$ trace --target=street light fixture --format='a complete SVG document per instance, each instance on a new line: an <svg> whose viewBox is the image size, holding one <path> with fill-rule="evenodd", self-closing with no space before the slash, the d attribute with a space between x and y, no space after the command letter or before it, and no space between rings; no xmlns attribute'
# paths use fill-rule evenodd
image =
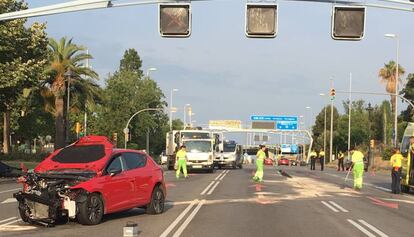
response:
<svg viewBox="0 0 414 237"><path fill-rule="evenodd" d="M308 106L305 107L305 108L310 110L310 113L308 121L309 119L309 130L311 130L311 119L313 112L312 111L312 107Z"/></svg>
<svg viewBox="0 0 414 237"><path fill-rule="evenodd" d="M395 94L397 95L399 90L398 91L399 75L399 39L398 35L389 33L384 35L385 37L390 38L396 39L397 46L396 51L397 49L396 62L395 83ZM394 96L395 98L394 118L394 146L397 146L397 114L398 108L397 101L397 96Z"/></svg>
<svg viewBox="0 0 414 237"><path fill-rule="evenodd" d="M157 68L151 67L152 68L148 68L146 74L147 78L148 77L150 76L150 72L153 71L157 71Z"/></svg>
<svg viewBox="0 0 414 237"><path fill-rule="evenodd" d="M177 92L179 90L175 88L173 89L171 89L170 96L170 111L169 122L170 132L172 129L172 119L173 109L172 105L173 101L173 92Z"/></svg>

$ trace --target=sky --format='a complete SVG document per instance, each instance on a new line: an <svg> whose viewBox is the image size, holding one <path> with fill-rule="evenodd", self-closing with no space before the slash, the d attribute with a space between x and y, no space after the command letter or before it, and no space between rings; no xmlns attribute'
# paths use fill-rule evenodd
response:
<svg viewBox="0 0 414 237"><path fill-rule="evenodd" d="M169 103L171 88L178 88L173 97L173 106L179 109L174 116L183 119L183 108L185 104L191 104L196 124L205 125L209 120L234 119L250 124L250 115L304 115L305 127L314 122L314 117L322 110L325 103L329 103L329 98L319 96L320 93L329 94L329 84L331 78L337 91L348 91L350 74L352 73L352 90L376 92L385 92L384 85L380 84L377 71L387 62L396 58L396 40L383 37L387 33L394 33L400 37L400 52L399 61L407 73L414 72L414 61L412 57L414 50L414 12L408 12L371 8L367 9L365 38L361 41L336 41L331 38L331 18L332 4L279 1L278 36L273 39L253 39L245 37L245 0L215 0L192 3L192 35L185 39L161 38L158 32L158 5L149 5L106 9L32 18L31 21L47 22L47 35L58 39L65 36L72 38L74 42L87 47L94 58L90 63L100 76L100 84L104 85L108 74L117 70L124 51L129 48L135 48L143 61L143 70L153 67L158 69L150 74L163 91ZM384 96L353 95L353 99L363 99L375 105L390 97ZM66 1L46 0L40 1L28 0L29 7L45 6ZM348 95L338 93L334 102L342 111L342 100L347 99Z"/></svg>

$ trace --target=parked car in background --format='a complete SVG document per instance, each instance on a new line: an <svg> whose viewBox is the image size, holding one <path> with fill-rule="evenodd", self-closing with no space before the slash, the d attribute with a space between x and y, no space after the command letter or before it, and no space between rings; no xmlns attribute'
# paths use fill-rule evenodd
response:
<svg viewBox="0 0 414 237"><path fill-rule="evenodd" d="M25 222L41 224L47 226L52 226L57 222L75 220L84 225L95 225L100 223L104 214L117 212L137 207L145 208L148 214L159 214L163 212L166 193L163 171L148 154L134 150L122 149L116 149L106 137L100 136L86 136L74 143L53 153L38 165L33 172L26 173L20 180L23 184L23 191L13 194L19 203L18 208L21 218Z"/></svg>
<svg viewBox="0 0 414 237"><path fill-rule="evenodd" d="M273 159L269 158L267 158L264 160L264 164L267 165L273 165L274 163Z"/></svg>
<svg viewBox="0 0 414 237"><path fill-rule="evenodd" d="M164 150L160 155L160 164L163 165L167 164L168 160L168 156L166 154Z"/></svg>
<svg viewBox="0 0 414 237"><path fill-rule="evenodd" d="M289 160L286 158L283 157L278 160L278 164L279 166L282 165L287 165L288 167L289 164Z"/></svg>

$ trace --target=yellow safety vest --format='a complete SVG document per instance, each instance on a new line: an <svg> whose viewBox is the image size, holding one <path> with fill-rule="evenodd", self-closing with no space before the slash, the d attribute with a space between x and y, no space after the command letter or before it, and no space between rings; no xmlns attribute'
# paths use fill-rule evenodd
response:
<svg viewBox="0 0 414 237"><path fill-rule="evenodd" d="M324 151L320 151L319 154L322 158L323 157L325 156L325 152Z"/></svg>
<svg viewBox="0 0 414 237"><path fill-rule="evenodd" d="M316 158L317 156L316 152L312 151L310 154L311 159L312 158Z"/></svg>
<svg viewBox="0 0 414 237"><path fill-rule="evenodd" d="M391 156L390 162L393 168L394 167L400 167L402 166L402 162L403 156L400 154L395 154Z"/></svg>
<svg viewBox="0 0 414 237"><path fill-rule="evenodd" d="M266 156L265 152L260 149L257 153L256 155L258 159L265 159L266 157Z"/></svg>
<svg viewBox="0 0 414 237"><path fill-rule="evenodd" d="M352 161L354 164L358 164L363 163L363 158L364 156L362 152L358 151L354 151L352 155Z"/></svg>
<svg viewBox="0 0 414 237"><path fill-rule="evenodd" d="M183 150L179 150L176 154L176 158L181 159L185 159L187 155L186 153L187 152Z"/></svg>

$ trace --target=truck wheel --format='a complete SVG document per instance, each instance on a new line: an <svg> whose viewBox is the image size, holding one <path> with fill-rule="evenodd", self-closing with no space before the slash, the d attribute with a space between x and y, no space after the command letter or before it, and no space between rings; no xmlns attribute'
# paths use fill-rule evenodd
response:
<svg viewBox="0 0 414 237"><path fill-rule="evenodd" d="M100 195L95 193L93 193L88 195L87 200L78 204L79 211L78 220L79 223L85 225L96 225L100 223L102 219L104 212L104 207L103 202Z"/></svg>
<svg viewBox="0 0 414 237"><path fill-rule="evenodd" d="M151 200L146 209L147 214L155 215L157 214L161 214L164 210L165 197L163 192L161 188L158 186L156 186L153 191L151 196Z"/></svg>
<svg viewBox="0 0 414 237"><path fill-rule="evenodd" d="M206 171L209 173L213 173L214 171L214 167L212 167ZM220 168L221 168L221 167L220 166Z"/></svg>

